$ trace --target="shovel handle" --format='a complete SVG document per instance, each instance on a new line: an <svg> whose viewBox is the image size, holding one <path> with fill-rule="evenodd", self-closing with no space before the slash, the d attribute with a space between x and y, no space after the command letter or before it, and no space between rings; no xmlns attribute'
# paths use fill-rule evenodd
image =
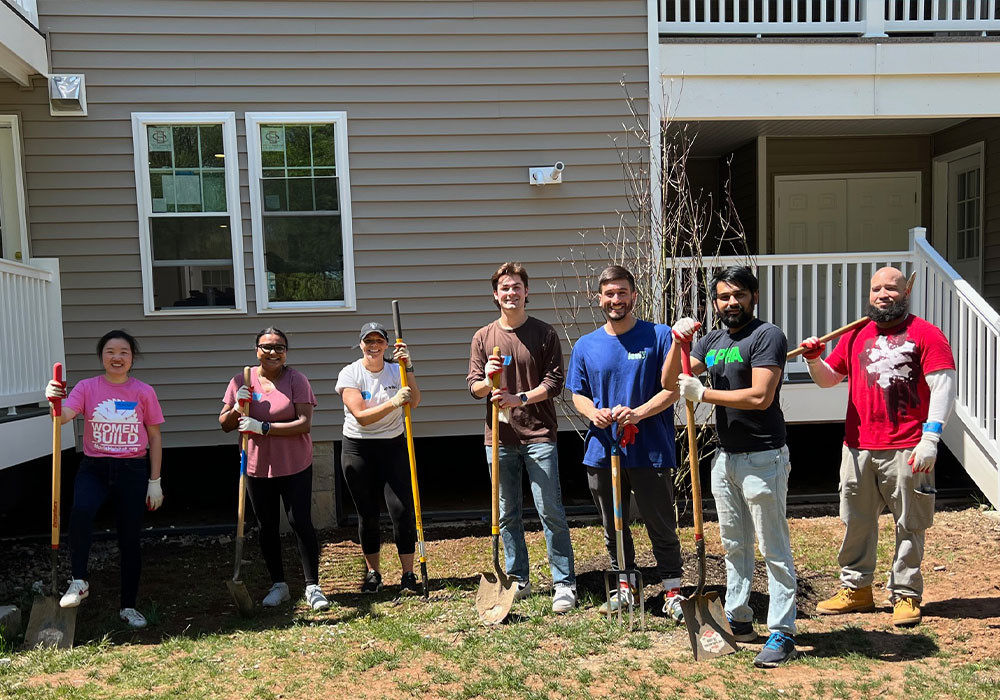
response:
<svg viewBox="0 0 1000 700"><path fill-rule="evenodd" d="M491 503L492 535L499 536L499 407L497 403L491 401L491 482L492 492ZM492 385L495 390L500 387L501 374L497 373L492 378ZM500 355L500 346L494 346L492 355Z"/></svg>
<svg viewBox="0 0 1000 700"><path fill-rule="evenodd" d="M246 477L248 444L249 436L245 433L241 435L240 476L238 490L238 503L237 538L242 538L244 534L245 504L246 496ZM244 386L251 390L252 397L251 376L251 367L245 366L243 372ZM250 407L249 402L245 405L238 406L240 413L244 416L248 416Z"/></svg>
<svg viewBox="0 0 1000 700"><path fill-rule="evenodd" d="M694 404L690 401L686 401L686 428L688 440L689 462L692 493L694 524L694 533L696 542L703 539L703 524L701 486L695 422ZM691 375L690 343L681 343L681 349L682 369L685 374Z"/></svg>
<svg viewBox="0 0 1000 700"><path fill-rule="evenodd" d="M59 546L60 530L61 469L61 459L62 399L52 400L53 422L52 449L52 480L51 503L51 546L53 550L58 550ZM53 365L53 380L61 383L63 379L63 365L58 362Z"/></svg>

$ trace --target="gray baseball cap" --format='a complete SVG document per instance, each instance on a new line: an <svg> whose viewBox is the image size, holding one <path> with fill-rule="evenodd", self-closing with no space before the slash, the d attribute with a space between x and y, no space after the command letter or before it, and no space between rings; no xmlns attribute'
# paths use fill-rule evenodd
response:
<svg viewBox="0 0 1000 700"><path fill-rule="evenodd" d="M362 326L360 333L360 340L364 341L365 337L373 333L378 333L389 343L389 336L387 331L383 325L377 322L368 322Z"/></svg>

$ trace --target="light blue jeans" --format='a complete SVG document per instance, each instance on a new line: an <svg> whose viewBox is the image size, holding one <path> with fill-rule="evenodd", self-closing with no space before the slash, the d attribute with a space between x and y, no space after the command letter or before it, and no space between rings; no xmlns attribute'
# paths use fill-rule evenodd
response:
<svg viewBox="0 0 1000 700"><path fill-rule="evenodd" d="M557 447L555 443L546 442L512 446L500 445L499 450L500 469L499 476L500 494L499 503L500 525L507 573L520 581L529 581L529 559L524 533L522 509L522 465L527 471L534 503L543 527L552 578L555 585L574 586L576 582L572 547L562 499L559 479ZM486 445L487 462L492 469L492 448Z"/></svg>
<svg viewBox="0 0 1000 700"><path fill-rule="evenodd" d="M755 561L754 539L755 534L767 568L770 601L767 622L769 631L795 635L796 599L796 579L786 516L787 485L790 466L787 446L779 449L745 453L727 453L721 449L713 464L711 482L720 524L721 539L726 552L727 590L725 609L734 621L748 622L752 620L752 611L748 604Z"/></svg>

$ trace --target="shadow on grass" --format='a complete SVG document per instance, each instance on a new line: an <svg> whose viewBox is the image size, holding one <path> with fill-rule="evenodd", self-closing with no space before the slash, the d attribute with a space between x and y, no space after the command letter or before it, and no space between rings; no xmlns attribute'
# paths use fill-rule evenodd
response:
<svg viewBox="0 0 1000 700"><path fill-rule="evenodd" d="M955 598L924 603L921 607L924 615L953 619L979 619L1000 618L1000 597L990 597L988 598Z"/></svg>
<svg viewBox="0 0 1000 700"><path fill-rule="evenodd" d="M802 633L795 636L799 646L813 647L806 655L821 658L838 658L858 655L871 659L886 662L905 662L934 656L939 650L937 643L927 635L920 632L912 633L898 633L876 630L865 630L855 627L849 627L842 629L828 632Z"/></svg>

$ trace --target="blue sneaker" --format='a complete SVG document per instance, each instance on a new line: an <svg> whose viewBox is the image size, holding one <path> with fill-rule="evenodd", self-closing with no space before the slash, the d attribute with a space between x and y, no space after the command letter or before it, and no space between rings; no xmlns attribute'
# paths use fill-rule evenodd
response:
<svg viewBox="0 0 1000 700"><path fill-rule="evenodd" d="M734 637L738 642L752 642L756 640L758 636L754 628L752 621L748 621L742 622L733 620L731 616L727 612L727 619Z"/></svg>
<svg viewBox="0 0 1000 700"><path fill-rule="evenodd" d="M754 665L759 668L774 668L787 661L795 658L796 652L794 638L781 632L772 632L761 651L754 660Z"/></svg>

